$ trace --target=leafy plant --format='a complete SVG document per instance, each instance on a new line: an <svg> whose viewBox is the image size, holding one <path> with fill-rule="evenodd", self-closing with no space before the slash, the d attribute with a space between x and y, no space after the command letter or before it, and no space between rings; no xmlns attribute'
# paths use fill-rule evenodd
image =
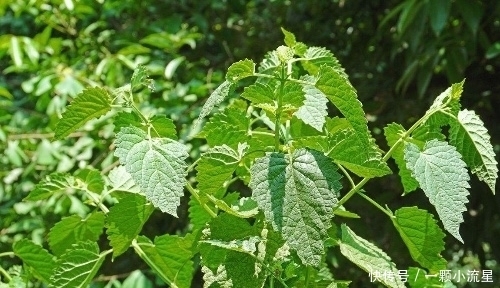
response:
<svg viewBox="0 0 500 288"><path fill-rule="evenodd" d="M28 240L16 241L12 251L0 256L15 255L23 261L23 272L0 270L9 283L38 280L52 287L83 287L91 283L108 255L115 259L131 248L161 280L173 287L190 287L197 266L202 270L205 287L347 287L350 280L336 279L329 269L328 251L341 254L368 273L387 272L394 276L379 279L386 287L405 287L402 271L414 273L417 268L398 267L384 251L352 230L342 219L360 217L343 207L353 195L358 195L386 214L406 245L413 260L430 275L446 269L447 262L440 254L444 249L444 233L432 213L414 206L401 207L394 211L374 201L363 188L369 180L393 173L387 163L391 157L397 163L405 194L421 188L435 209L444 229L461 242L459 230L469 191L467 167L494 192L498 171L493 148L483 123L474 112L460 107L463 82L454 84L437 97L427 112L408 129L394 122L383 129L390 148L386 153L378 147L368 128L362 105L342 66L330 51L298 42L292 33L283 30L286 45L268 53L259 65L248 58L229 66L225 80L209 97L192 129L209 144L205 152L191 162L188 145L177 138L177 128L171 119L141 110L134 93L150 86L145 66L136 69L129 85L114 90L98 87L84 89L67 108L55 129L55 139L61 139L83 127L88 120L102 116L111 118L115 126L114 156L118 158L118 165L107 173L86 167L74 173L53 173L37 185L24 201L46 201L55 195L66 197L77 193L88 206L88 212L64 218L53 227L48 236L48 250ZM185 191L189 192L189 225L178 235L164 234L151 239L141 234L151 214L157 209L176 217ZM436 285L435 279L420 278L411 286ZM225 108L206 119L226 98L231 98ZM95 243L104 232L108 241L105 246ZM329 112L339 114L332 118Z"/></svg>

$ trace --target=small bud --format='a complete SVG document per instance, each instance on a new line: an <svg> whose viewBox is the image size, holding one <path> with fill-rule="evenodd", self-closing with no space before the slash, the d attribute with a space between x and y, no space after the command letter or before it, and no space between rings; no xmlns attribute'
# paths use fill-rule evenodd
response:
<svg viewBox="0 0 500 288"><path fill-rule="evenodd" d="M294 54L294 51L290 48L286 46L280 46L277 48L277 52L279 60L283 63L285 63L289 60L293 58Z"/></svg>

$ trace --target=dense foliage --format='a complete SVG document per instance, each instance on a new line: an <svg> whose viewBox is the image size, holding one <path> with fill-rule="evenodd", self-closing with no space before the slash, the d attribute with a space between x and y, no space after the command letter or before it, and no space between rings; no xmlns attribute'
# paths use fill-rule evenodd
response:
<svg viewBox="0 0 500 288"><path fill-rule="evenodd" d="M39 285L42 281L58 288L69 281L66 273L82 275L69 282L122 287L150 286L157 282L186 287L204 282L243 287L237 283L284 286L343 285L365 285L371 278L349 262L365 270L397 271L418 265L431 274L447 267L456 271L496 269L499 252L493 242L498 232L498 197L494 197L498 146L491 146L486 127L495 128L498 84L487 79L496 79L498 67L498 3L455 1L404 1L400 4L374 1L367 5L354 2L305 1L294 5L283 1L248 1L212 2L166 1L162 4L131 1L52 1L44 3L12 0L1 2L0 75L0 144L5 153L1 154L0 213L0 277L12 286ZM285 46L276 47L283 41L279 26L288 27L300 39L285 31ZM423 224L432 228L424 234L408 233ZM470 179L475 192L468 196L469 178L466 167L477 176ZM343 69L330 50L304 44L323 45L335 52L347 70ZM490 130L493 143L498 143L499 130ZM393 170L401 176L367 180L388 174ZM440 225L458 240L443 236ZM263 59L260 65L245 59ZM80 267L78 257L89 260ZM389 287L402 283L386 281ZM215 106L222 107L211 117ZM410 193L420 187L424 192Z"/></svg>

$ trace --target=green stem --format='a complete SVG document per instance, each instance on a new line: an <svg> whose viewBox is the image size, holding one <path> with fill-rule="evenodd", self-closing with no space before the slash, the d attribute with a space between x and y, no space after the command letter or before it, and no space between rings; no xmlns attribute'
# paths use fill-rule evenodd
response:
<svg viewBox="0 0 500 288"><path fill-rule="evenodd" d="M87 193L86 193L89 198L91 198L92 201L106 214L110 213L109 212L109 209L105 206L99 198L94 197L93 192L86 190Z"/></svg>
<svg viewBox="0 0 500 288"><path fill-rule="evenodd" d="M190 183L187 183L186 186L187 190L191 193L200 204L209 214L212 218L218 217L217 216L217 215L207 204L202 202L201 200L198 192L194 189Z"/></svg>
<svg viewBox="0 0 500 288"><path fill-rule="evenodd" d="M15 256L14 252L10 251L8 252L6 252L0 253L0 257L11 257Z"/></svg>
<svg viewBox="0 0 500 288"><path fill-rule="evenodd" d="M376 207L391 218L395 217L394 216L394 215L381 206L379 204L364 193L358 193L358 195L362 197Z"/></svg>
<svg viewBox="0 0 500 288"><path fill-rule="evenodd" d="M346 169L342 166L342 165L338 164L337 165L339 168L343 173L346 177L350 183L352 188L353 186L354 188L355 184L353 180Z"/></svg>
<svg viewBox="0 0 500 288"><path fill-rule="evenodd" d="M5 269L0 266L0 274L2 274L6 280L7 283L11 281L12 279L12 278L6 271Z"/></svg>
<svg viewBox="0 0 500 288"><path fill-rule="evenodd" d="M281 66L280 85L277 97L277 105L274 134L275 138L275 151L279 151L280 143L280 130L281 116L282 110L283 92L284 86L286 79L286 70L285 72L286 67L283 65Z"/></svg>

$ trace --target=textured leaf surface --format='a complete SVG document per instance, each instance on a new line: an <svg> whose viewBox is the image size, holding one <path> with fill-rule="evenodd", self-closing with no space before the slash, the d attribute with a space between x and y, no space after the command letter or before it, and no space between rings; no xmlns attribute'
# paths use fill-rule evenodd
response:
<svg viewBox="0 0 500 288"><path fill-rule="evenodd" d="M261 83L256 83L246 87L245 87L243 92L240 96L250 101L255 105L260 104L268 104L270 105L274 103L274 91L269 85Z"/></svg>
<svg viewBox="0 0 500 288"><path fill-rule="evenodd" d="M156 115L151 118L149 122L151 126L153 131L155 132L153 136L173 139L177 139L177 134L175 125L171 119L167 118L163 115Z"/></svg>
<svg viewBox="0 0 500 288"><path fill-rule="evenodd" d="M148 238L141 236L137 239L137 244L144 253L138 252L139 256L156 272L158 276L172 287L190 287L194 272L193 263L191 259L192 255L191 248L194 237L189 234L183 238L172 235L165 235L156 237L153 244Z"/></svg>
<svg viewBox="0 0 500 288"><path fill-rule="evenodd" d="M107 225L107 233L110 244L113 249L113 259L126 251L130 246L133 240L141 231L143 226L154 210L153 206L151 206L143 196L136 194L128 194L111 208L108 214Z"/></svg>
<svg viewBox="0 0 500 288"><path fill-rule="evenodd" d="M251 179L249 185L253 192L253 196L268 221L272 223L274 229L283 233L283 237L292 248L296 250L304 264L318 266L320 262L321 256L324 252L323 239L329 227L333 208L337 201L337 193L340 189L340 175L336 172L337 168L331 161L321 153L313 150L300 149L291 154L269 153L264 157L257 159L251 169Z"/></svg>
<svg viewBox="0 0 500 288"><path fill-rule="evenodd" d="M213 109L213 108L217 106L224 101L224 100L228 95L233 85L233 83L229 81L224 81L221 85L216 88L209 97L204 105L196 122L194 125L195 126L209 114Z"/></svg>
<svg viewBox="0 0 500 288"><path fill-rule="evenodd" d="M317 130L321 132L326 121L325 118L327 115L327 105L328 100L324 94L312 85L303 85L302 89L305 94L305 99L302 106L299 109L294 115L305 123L311 126Z"/></svg>
<svg viewBox="0 0 500 288"><path fill-rule="evenodd" d="M493 193L495 193L495 186L498 175L497 161L495 159L495 153L490 142L490 137L487 130L479 117L474 111L463 110L458 113L457 121L451 121L450 138L450 143L456 147L458 152L462 155L464 160L471 169L472 173L476 174L480 180L484 181L490 188Z"/></svg>
<svg viewBox="0 0 500 288"><path fill-rule="evenodd" d="M131 78L131 90L133 91L137 90L142 87L150 87L151 84L152 86L152 80L148 78L148 74L147 69L145 66L141 65L135 69L133 74Z"/></svg>
<svg viewBox="0 0 500 288"><path fill-rule="evenodd" d="M240 145L240 151L236 151L226 145L212 147L202 155L197 167L197 176L198 184L197 188L204 193L213 195L219 190L224 188L224 182L231 179L232 174L238 165L247 147L246 145Z"/></svg>
<svg viewBox="0 0 500 288"><path fill-rule="evenodd" d="M407 166L412 172L414 177L419 183L432 205L434 205L443 224L445 229L457 239L463 242L459 232L459 226L463 221L462 212L466 210L465 204L468 200L469 177L466 169L466 165L461 158L461 156L454 147L445 142L437 140L431 140L425 144L423 151L420 151L419 147L412 143L406 143L404 152Z"/></svg>
<svg viewBox="0 0 500 288"><path fill-rule="evenodd" d="M336 106L349 122L363 145L370 146L369 133L365 116L361 103L357 98L357 94L354 88L345 76L340 72L331 67L322 66L319 73L319 77L316 86L321 92L325 94L330 101Z"/></svg>
<svg viewBox="0 0 500 288"><path fill-rule="evenodd" d="M75 187L75 181L74 177L68 174L58 173L52 173L39 182L26 198L23 199L26 201L35 201L47 199L55 193L62 192L71 187Z"/></svg>
<svg viewBox="0 0 500 288"><path fill-rule="evenodd" d="M342 233L342 237L339 243L341 253L352 262L367 272L370 273L377 271L383 273L390 272L395 273L392 275L398 275L398 270L395 265L387 254L373 244L355 234L351 229L344 224L342 224L341 229ZM405 287L404 283L400 281L397 277L392 278L388 277L381 277L380 279L387 287Z"/></svg>
<svg viewBox="0 0 500 288"><path fill-rule="evenodd" d="M145 194L147 199L152 202L155 207L174 216L177 216L176 210L182 196L185 183L186 170L187 166L184 160L188 155L185 146L178 142L164 138L157 138L147 139L146 133L141 129L134 127L124 127L116 136L116 147L115 154L119 159L121 163L131 175L134 180Z"/></svg>
<svg viewBox="0 0 500 288"><path fill-rule="evenodd" d="M312 75L317 74L320 70L322 65L325 65L329 67L334 69L347 79L347 75L344 72L342 67L341 67L339 62L330 51L322 47L309 47L305 52L303 58L308 60L301 63L307 71Z"/></svg>
<svg viewBox="0 0 500 288"><path fill-rule="evenodd" d="M445 249L443 239L445 235L441 230L431 214L424 210L413 207L404 207L395 211L395 218L391 218L393 223L408 248L413 259L419 263L423 267L429 269L430 273L439 273L440 270L446 269L447 261L439 254Z"/></svg>
<svg viewBox="0 0 500 288"><path fill-rule="evenodd" d="M86 190L99 194L101 194L104 189L105 183L104 184L104 179L99 171L92 169L83 169L74 174L74 175L82 181L83 181Z"/></svg>
<svg viewBox="0 0 500 288"><path fill-rule="evenodd" d="M48 235L48 242L52 252L58 256L63 254L68 249L72 247L72 245L84 240L97 241L102 233L104 226L105 215L101 212L97 212L89 215L84 219L77 215L68 216L64 218L51 229Z"/></svg>
<svg viewBox="0 0 500 288"><path fill-rule="evenodd" d="M56 268L51 278L50 288L73 287L88 287L91 281L97 273L105 258L106 253L99 254L99 248L96 242L87 241L85 242L80 242L75 245L58 259Z"/></svg>
<svg viewBox="0 0 500 288"><path fill-rule="evenodd" d="M47 283L50 281L50 278L56 265L54 258L48 251L44 249L40 246L26 239L21 239L13 244L13 250L16 256L22 260L24 264L31 268L32 272L40 279Z"/></svg>
<svg viewBox="0 0 500 288"><path fill-rule="evenodd" d="M127 172L125 166L120 165L110 170L108 177L114 190L134 193L138 193L140 191L138 186L135 183L131 175Z"/></svg>
<svg viewBox="0 0 500 288"><path fill-rule="evenodd" d="M72 132L78 129L91 119L99 117L111 110L111 100L108 92L102 88L95 87L93 88L88 88L81 92L71 103L63 114L55 129L55 139L61 139L67 136Z"/></svg>
<svg viewBox="0 0 500 288"><path fill-rule="evenodd" d="M234 83L244 78L251 76L253 76L255 72L255 64L252 60L246 59L245 59L232 64L228 69L227 73L226 74L226 80Z"/></svg>

